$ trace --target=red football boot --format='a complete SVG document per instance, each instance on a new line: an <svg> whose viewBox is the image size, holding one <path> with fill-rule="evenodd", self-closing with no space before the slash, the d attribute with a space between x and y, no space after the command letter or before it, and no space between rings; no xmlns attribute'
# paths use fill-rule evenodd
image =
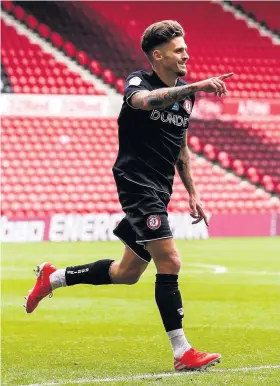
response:
<svg viewBox="0 0 280 386"><path fill-rule="evenodd" d="M174 358L174 364L175 370L180 371L199 371L204 370L209 367L213 366L221 361L221 355L217 353L206 353L198 351L193 348L191 348L183 354L181 358L179 359Z"/></svg>
<svg viewBox="0 0 280 386"><path fill-rule="evenodd" d="M50 274L57 270L55 266L49 263L45 262L40 265L34 270L37 277L36 283L33 288L29 292L29 294L26 298L25 296L26 302L25 308L27 313L32 313L38 305L41 300L48 295L52 296L52 288L50 282Z"/></svg>

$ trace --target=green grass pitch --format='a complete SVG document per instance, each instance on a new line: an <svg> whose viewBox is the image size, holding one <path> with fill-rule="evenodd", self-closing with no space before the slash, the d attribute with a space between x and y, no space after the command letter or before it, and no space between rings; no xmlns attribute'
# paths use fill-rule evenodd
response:
<svg viewBox="0 0 280 386"><path fill-rule="evenodd" d="M131 286L78 286L55 290L53 299L45 299L33 314L27 315L22 305L24 301L23 297L34 284L35 277L31 269L43 261L50 261L59 267L84 263L108 257L119 259L123 249L121 242L10 244L2 244L2 385L9 385L105 385L233 385L280 385L280 340L279 336L280 320L280 238L234 238L190 241L176 241L183 260L183 266L180 278L180 286L184 303L185 315L183 322L187 337L194 347L201 350L218 351L223 355L222 363L204 373L188 373L184 375L173 373L173 360L170 345L163 328L154 299L155 266L151 263L138 284Z"/></svg>

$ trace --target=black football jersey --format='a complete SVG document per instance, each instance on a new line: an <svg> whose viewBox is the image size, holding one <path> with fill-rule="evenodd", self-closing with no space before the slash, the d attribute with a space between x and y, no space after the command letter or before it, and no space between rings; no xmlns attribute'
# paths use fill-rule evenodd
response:
<svg viewBox="0 0 280 386"><path fill-rule="evenodd" d="M119 150L117 158L113 167L113 172L116 180L122 176L132 181L141 185L145 185L167 193L171 195L175 170L175 164L178 158L183 139L184 133L188 128L190 115L195 101L195 96L191 95L183 100L168 107L146 111L134 108L131 102L131 97L136 93L142 90L148 90L150 91L168 86L162 82L155 72L150 73L141 70L132 73L128 77L125 84L125 92L122 107L118 118L119 134ZM178 78L176 87L188 84L183 80Z"/></svg>

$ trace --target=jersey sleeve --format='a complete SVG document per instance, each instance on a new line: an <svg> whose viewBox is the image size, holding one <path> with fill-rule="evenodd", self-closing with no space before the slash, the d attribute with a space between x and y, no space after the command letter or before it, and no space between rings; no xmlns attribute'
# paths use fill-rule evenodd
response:
<svg viewBox="0 0 280 386"><path fill-rule="evenodd" d="M127 79L126 78L124 93L124 101L125 101L127 105L136 110L138 110L131 103L131 99L133 95L140 91L147 90L145 91L149 90L147 82L141 73L137 71L129 75Z"/></svg>

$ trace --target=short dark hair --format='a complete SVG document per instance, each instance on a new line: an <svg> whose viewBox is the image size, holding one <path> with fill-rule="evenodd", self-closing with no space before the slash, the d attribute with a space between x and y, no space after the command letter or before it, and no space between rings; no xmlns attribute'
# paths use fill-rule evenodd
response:
<svg viewBox="0 0 280 386"><path fill-rule="evenodd" d="M163 21L157 22L149 26L144 32L142 36L141 43L141 47L144 52L149 55L152 49L162 44L166 43L170 41L174 38L184 36L184 30L182 26L178 22L174 20L165 20Z"/></svg>

